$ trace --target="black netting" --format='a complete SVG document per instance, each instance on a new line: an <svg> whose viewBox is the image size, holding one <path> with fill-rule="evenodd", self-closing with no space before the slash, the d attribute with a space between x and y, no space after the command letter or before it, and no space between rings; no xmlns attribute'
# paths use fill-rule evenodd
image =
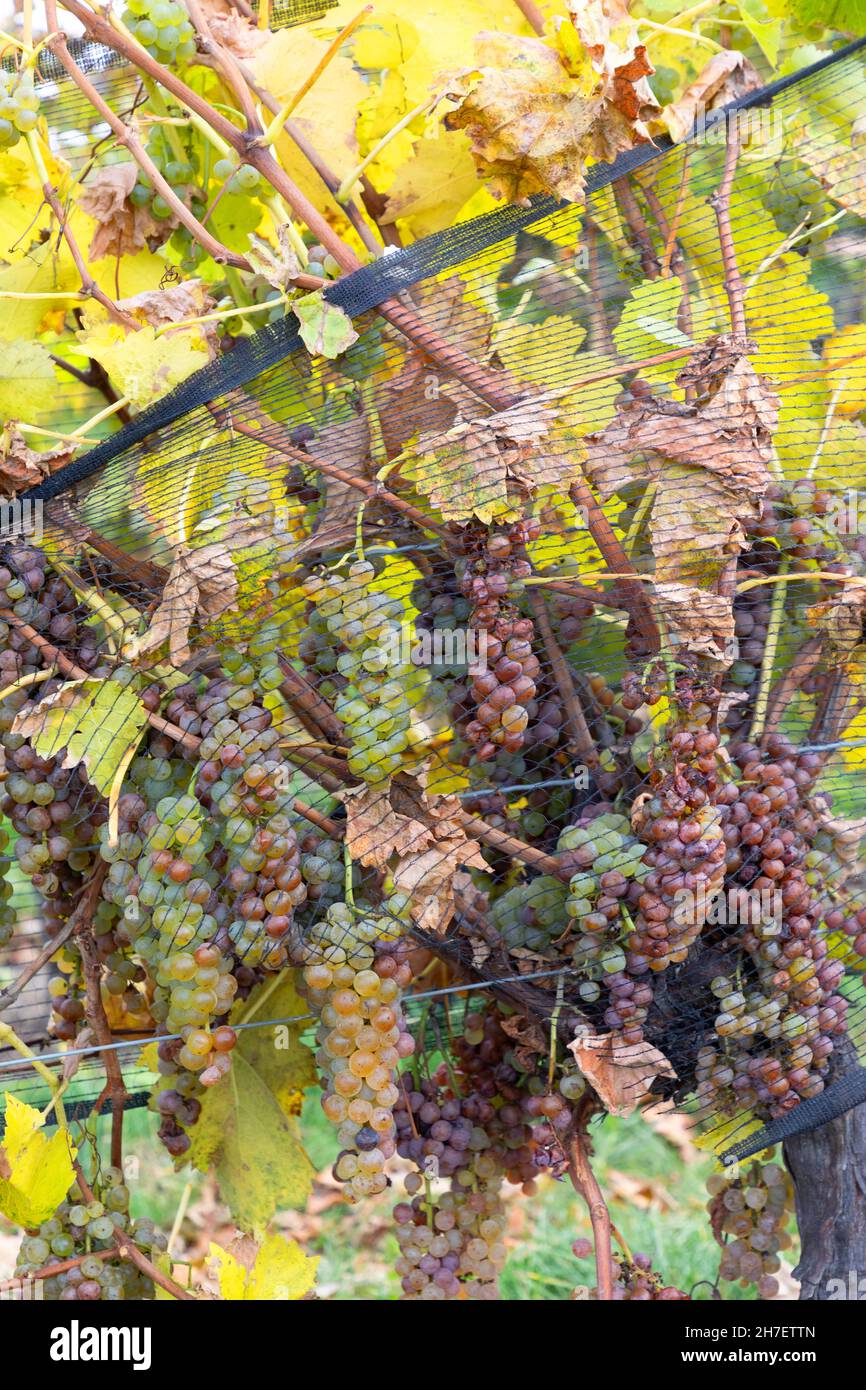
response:
<svg viewBox="0 0 866 1390"><path fill-rule="evenodd" d="M4 953L10 984L46 942L65 938L100 863L95 925L108 980L116 1055L132 1060L154 1019L169 1046L192 1021L223 1017L232 1001L289 960L323 969L372 961L374 941L434 948L468 984L525 1013L545 1040L615 1031L638 1092L676 1099L730 1146L755 1122L785 1127L822 1122L835 1102L859 1103L866 920L862 875L862 533L862 290L866 173L860 114L866 107L862 44L716 114L691 139L665 150L645 147L590 171L586 208L539 200L458 225L336 281L326 296L352 319L357 341L333 361L306 352L293 315L247 338L24 498L41 508L51 579L24 545L8 548L8 680L39 676L7 699L7 802L20 870L43 894ZM9 1012L19 1034L54 1057L40 975L34 975ZM88 962L70 959L53 1033L90 1057L100 1043L74 1044ZM442 990L423 981L408 999L406 1031L451 1028ZM80 731L62 717L64 683L87 681L105 716ZM133 729L122 795L103 730L114 720ZM192 947L213 944L207 984L184 985ZM707 898L680 919L670 909L678 891ZM24 735L38 739L34 770Z"/></svg>

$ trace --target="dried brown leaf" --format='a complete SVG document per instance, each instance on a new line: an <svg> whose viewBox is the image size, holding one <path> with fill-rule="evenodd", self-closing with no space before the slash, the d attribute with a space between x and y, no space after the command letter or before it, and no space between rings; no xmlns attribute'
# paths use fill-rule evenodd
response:
<svg viewBox="0 0 866 1390"><path fill-rule="evenodd" d="M362 413L339 423L328 425L306 444L306 450L315 459L334 464L352 475L366 479L370 437L368 422ZM333 477L325 477L325 503L317 516L316 533L339 527L347 522L354 522L363 499L361 491Z"/></svg>
<svg viewBox="0 0 866 1390"><path fill-rule="evenodd" d="M480 33L477 42L479 62L475 69L454 75L447 94L460 105L445 118L449 129L466 129L480 174L488 179L492 194L523 203L532 193L547 192L564 199L579 200L583 195L586 160L611 159L621 151L650 138L646 122L660 110L646 79L654 71L622 5L583 0L572 8L572 24L562 27L556 48L541 40L494 33Z"/></svg>
<svg viewBox="0 0 866 1390"><path fill-rule="evenodd" d="M649 524L657 582L670 587L666 597L693 650L714 651L702 642L697 623L691 621L680 585L693 590L714 586L728 560L746 545L746 523L760 515L760 502L772 478L768 469L779 404L764 379L759 377L739 347L720 337L698 350L678 380L701 391L697 404L684 404L651 398L626 401L603 433L590 442L586 473L605 499L633 480L642 479L655 485ZM713 621L715 634L723 639L720 648L730 662L734 652L730 601L725 598L726 614L702 594L701 616Z"/></svg>
<svg viewBox="0 0 866 1390"><path fill-rule="evenodd" d="M417 926L432 933L442 932L454 911L454 876L464 867L483 867L485 863L476 844L468 839L459 822L460 806L455 797L433 797L428 801L419 785L407 774L398 775L384 792L365 787L347 789L340 793L347 812L346 843L353 858L368 866L383 869L397 859L392 875L395 891L407 893L411 899L410 911Z"/></svg>
<svg viewBox="0 0 866 1390"><path fill-rule="evenodd" d="M179 667L190 658L189 631L196 616L214 619L233 606L236 600L238 584L234 562L226 543L220 542L192 550L179 546L163 592L163 596L146 633L127 648L128 656L137 658L155 650L168 641L170 663Z"/></svg>
<svg viewBox="0 0 866 1390"><path fill-rule="evenodd" d="M676 1078L676 1073L665 1055L648 1043L625 1044L613 1033L577 1036L568 1046L580 1070L598 1094L608 1111L615 1116L626 1116L632 1113L650 1093L650 1085L658 1076Z"/></svg>
<svg viewBox="0 0 866 1390"><path fill-rule="evenodd" d="M15 496L18 491L37 484L52 473L63 467L72 458L74 447L62 444L44 451L38 451L28 447L24 437L11 425L0 437L0 495L6 497Z"/></svg>
<svg viewBox="0 0 866 1390"><path fill-rule="evenodd" d="M730 598L680 583L657 583L652 591L668 627L688 651L704 656L716 662L730 662L733 658L735 635L734 620Z"/></svg>
<svg viewBox="0 0 866 1390"><path fill-rule="evenodd" d="M586 451L581 439L558 421L554 402L546 395L529 396L504 411L479 419L458 418L448 430L422 434L413 448L407 469L417 490L428 498L446 520L465 521L474 516L487 523L511 514L518 494L534 493L545 484L564 490L575 477Z"/></svg>
<svg viewBox="0 0 866 1390"><path fill-rule="evenodd" d="M539 1021L517 1014L500 1020L501 1029L525 1050L545 1056L549 1055L550 1045L550 1038Z"/></svg>
<svg viewBox="0 0 866 1390"><path fill-rule="evenodd" d="M277 248L273 247L270 242L254 233L250 233L247 257L254 271L275 288L284 291L292 284L301 271L301 267L286 225L280 225L276 228Z"/></svg>
<svg viewBox="0 0 866 1390"><path fill-rule="evenodd" d="M96 228L88 253L90 259L95 260L108 256L114 258L136 253L157 236L162 243L177 224L173 217L159 220L154 219L146 207L136 207L128 199L137 179L138 166L130 162L99 167L91 175L81 190L79 200L82 210L95 220Z"/></svg>
<svg viewBox="0 0 866 1390"><path fill-rule="evenodd" d="M353 860L367 866L382 869L386 867L392 855L403 856L417 853L427 848L433 841L433 832L418 820L395 811L391 803L390 786L363 786L344 789L339 795L345 806L347 819L345 843Z"/></svg>
<svg viewBox="0 0 866 1390"><path fill-rule="evenodd" d="M659 119L675 142L679 142L695 131L701 115L723 106L760 87L762 83L760 75L749 60L737 50L723 50L713 55L693 83L686 89L678 100L665 107Z"/></svg>
<svg viewBox="0 0 866 1390"><path fill-rule="evenodd" d="M121 308L144 324L148 324L155 328L163 328L202 316L214 307L215 302L210 295L204 282L198 279L188 279L161 289L147 291L117 302ZM205 323L198 325L211 350L216 354L219 338L217 323Z"/></svg>
<svg viewBox="0 0 866 1390"><path fill-rule="evenodd" d="M533 193L545 192L570 200L580 200L584 189L584 149L597 114L597 105L580 90L557 53L540 40L487 32L478 35L478 51L485 56L477 69L459 73L448 83L448 96L460 104L444 118L447 129L466 129L480 175L488 181L492 195L524 204Z"/></svg>
<svg viewBox="0 0 866 1390"><path fill-rule="evenodd" d="M866 605L866 589L856 584L845 586L843 590L828 600L809 606L805 611L806 619L824 639L827 646L835 655L853 657L857 647L862 643L864 609ZM856 659L848 663L851 669L848 674L855 676L857 684L862 682L862 665Z"/></svg>

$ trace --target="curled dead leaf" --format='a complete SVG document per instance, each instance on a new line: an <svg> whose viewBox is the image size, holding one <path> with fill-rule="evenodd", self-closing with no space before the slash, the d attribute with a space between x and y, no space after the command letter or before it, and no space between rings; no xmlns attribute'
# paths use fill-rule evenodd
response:
<svg viewBox="0 0 866 1390"><path fill-rule="evenodd" d="M225 543L216 543L193 550L178 546L172 568L164 588L162 599L145 634L128 645L125 650L128 659L136 659L154 651L167 641L171 664L179 667L190 658L189 629L198 615L212 620L233 606L237 598L238 580L232 557Z"/></svg>
<svg viewBox="0 0 866 1390"><path fill-rule="evenodd" d="M250 233L247 257L254 271L273 287L285 291L294 281L301 271L301 266L285 225L279 225L275 232L277 243L276 248L268 241L254 233Z"/></svg>
<svg viewBox="0 0 866 1390"><path fill-rule="evenodd" d="M654 597L670 631L688 651L704 656L716 663L730 664L736 651L734 620L731 601L724 596L681 583L658 583L654 589Z"/></svg>
<svg viewBox="0 0 866 1390"><path fill-rule="evenodd" d="M565 490L579 472L587 450L580 437L558 422L557 407L550 396L539 394L525 398L506 410L481 418L457 418L447 430L422 434L410 451L405 469L419 492L428 497L446 520L464 521L474 516L487 523L510 514L519 495L533 494L545 484Z"/></svg>
<svg viewBox="0 0 866 1390"><path fill-rule="evenodd" d="M703 116L757 89L762 85L760 74L743 54L735 50L722 50L711 57L699 75L678 100L665 107L658 122L665 127L674 141L678 142L692 134L698 127Z"/></svg>
<svg viewBox="0 0 866 1390"><path fill-rule="evenodd" d="M575 1038L568 1046L581 1072L596 1091L610 1114L623 1117L633 1113L650 1094L650 1086L657 1077L675 1078L676 1074L668 1059L658 1049L645 1042L625 1045L615 1033L601 1034L584 1034Z"/></svg>
<svg viewBox="0 0 866 1390"><path fill-rule="evenodd" d="M409 895L412 919L421 930L436 933L443 932L455 910L454 876L465 867L487 867L475 843L467 837L459 821L460 805L456 797L426 797L418 782L402 773L384 790L364 786L346 789L339 794L347 810L346 844L353 859L373 868L391 867L394 890Z"/></svg>
<svg viewBox="0 0 866 1390"><path fill-rule="evenodd" d="M73 446L62 444L43 451L38 451L29 447L24 438L14 426L10 425L0 434L0 496L13 497L20 491L35 485L67 463L75 451Z"/></svg>
<svg viewBox="0 0 866 1390"><path fill-rule="evenodd" d="M178 223L173 217L156 221L146 207L137 207L130 202L129 197L136 182L138 169L134 162L101 166L92 173L78 195L81 209L95 220L96 229L88 251L89 258L94 260L106 257L119 258L140 251L154 238L164 241Z"/></svg>
<svg viewBox="0 0 866 1390"><path fill-rule="evenodd" d="M531 1053L548 1056L550 1048L550 1039L539 1021L517 1014L500 1020L500 1025L503 1031L510 1037L523 1049Z"/></svg>

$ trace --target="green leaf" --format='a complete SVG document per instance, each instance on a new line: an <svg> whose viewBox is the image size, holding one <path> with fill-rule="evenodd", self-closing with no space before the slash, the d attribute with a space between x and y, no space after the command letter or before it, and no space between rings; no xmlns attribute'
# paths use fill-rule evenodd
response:
<svg viewBox="0 0 866 1390"><path fill-rule="evenodd" d="M656 355L668 349L691 346L691 339L677 327L676 319L682 297L682 286L677 276L643 282L633 290L625 304L618 324L613 335L617 350L627 359L636 359Z"/></svg>
<svg viewBox="0 0 866 1390"><path fill-rule="evenodd" d="M777 62L781 38L782 20L769 18L767 9L761 0L737 0L737 6L743 23L761 49L770 64L774 67Z"/></svg>
<svg viewBox="0 0 866 1390"><path fill-rule="evenodd" d="M5 342L0 360L0 417L4 422L15 419L33 423L56 406L57 382L53 365L48 351L38 343L21 340Z"/></svg>
<svg viewBox="0 0 866 1390"><path fill-rule="evenodd" d="M279 1208L304 1206L311 1189L314 1169L301 1144L297 1119L302 1091L317 1080L311 1052L300 1040L304 1024L276 1024L241 1030L230 1073L202 1097L202 1112L191 1133L190 1161L203 1172L213 1163L222 1194L237 1225L245 1231L263 1228ZM293 972L288 970L263 982L248 998L232 1010L231 1023L247 1022L255 1017L283 1019L306 1015L307 1009L295 991Z"/></svg>
<svg viewBox="0 0 866 1390"><path fill-rule="evenodd" d="M262 216L261 205L254 199L242 193L228 193L215 204L209 219L209 226L218 239L233 250L244 253L247 248L249 236L258 229Z"/></svg>
<svg viewBox="0 0 866 1390"><path fill-rule="evenodd" d="M331 359L338 356L357 340L358 336L345 312L324 299L321 291L314 292L294 301L291 307L299 321L301 338L310 353Z"/></svg>
<svg viewBox="0 0 866 1390"><path fill-rule="evenodd" d="M855 36L859 36L866 32L866 0L790 0L790 14L801 25L806 28L821 25L829 29L837 29Z"/></svg>
<svg viewBox="0 0 866 1390"><path fill-rule="evenodd" d="M129 749L137 744L147 723L147 712L135 691L114 681L93 678L66 682L59 690L17 716L15 732L30 740L40 757L50 758L65 748L66 752L62 766L70 768L83 764L90 782L107 797L116 773Z"/></svg>

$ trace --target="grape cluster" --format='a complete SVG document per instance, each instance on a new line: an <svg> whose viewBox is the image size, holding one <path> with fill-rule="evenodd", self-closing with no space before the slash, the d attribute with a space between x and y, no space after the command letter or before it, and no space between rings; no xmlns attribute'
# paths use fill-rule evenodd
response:
<svg viewBox="0 0 866 1390"><path fill-rule="evenodd" d="M106 817L105 805L79 771L63 768L60 758L39 756L23 735L12 731L16 717L25 716L32 704L53 693L60 683L51 680L11 691L0 703L0 744L2 759L0 808L15 832L14 854L18 866L41 896L47 935L57 935L72 910L81 884L93 861L92 847L99 827ZM48 559L36 545L20 544L5 546L0 567L0 586L7 606L17 619L45 632L52 641L73 643L77 637L87 660L86 640L75 619L77 599L62 578L49 573ZM9 685L40 669L40 651L17 626L0 621L0 684ZM83 1011L77 997L77 949L71 942L64 953L64 964L69 967L69 980L55 982L56 1015L53 1026L57 1037L72 1038ZM11 933L11 884L4 881L0 887L0 940L5 942Z"/></svg>
<svg viewBox="0 0 866 1390"><path fill-rule="evenodd" d="M814 248L830 237L835 229L834 225L819 227L836 209L835 204L828 199L819 179L815 178L803 164L790 158L783 158L776 161L773 174L762 190L762 200L784 237L799 231L807 223L807 245Z"/></svg>
<svg viewBox="0 0 866 1390"><path fill-rule="evenodd" d="M720 801L738 792L732 784L721 785L717 755L719 737L707 727L712 710L702 700L687 697L661 746L652 756L649 778L651 797L641 805L636 822L636 830L646 847L643 861L646 871L626 955L628 974L639 975L648 969L657 972L684 960L704 924L706 907L724 883L725 843L722 835ZM640 1041L638 1035L625 1041Z"/></svg>
<svg viewBox="0 0 866 1390"><path fill-rule="evenodd" d="M232 972L233 959L214 944L219 924L211 911L215 896L212 883L202 873L214 843L213 830L203 819L198 801L192 796L164 796L150 812L142 795L130 791L121 799L121 833L113 843L103 827L100 852L110 867L103 894L120 908L123 936L148 970L155 987L149 1009L160 1031L182 1035L159 1044L159 1069L164 1079L155 1102L162 1119L160 1135L172 1155L183 1154L190 1144L184 1127L194 1123L200 1111L199 1086L215 1084L227 1072L236 1038L231 1028L212 1025L229 1011L238 988ZM127 988L122 957L117 962L118 980ZM146 780L140 765L132 775Z"/></svg>
<svg viewBox="0 0 866 1390"><path fill-rule="evenodd" d="M776 1277L781 1265L778 1253L791 1247L792 1239L785 1228L793 1206L793 1183L781 1165L757 1160L749 1165L747 1172L733 1179L721 1174L712 1174L706 1182L710 1198L708 1205L714 1229L731 1238L723 1247L719 1273L721 1280L739 1281L742 1288L754 1284L761 1299L772 1299L779 1293L779 1283Z"/></svg>
<svg viewBox="0 0 866 1390"><path fill-rule="evenodd" d="M411 739L414 696L423 686L427 674L413 664L405 646L410 645L404 624L404 611L400 601L370 587L376 568L368 560L355 560L345 575L310 576L304 589L315 605L310 625L333 647L335 640L344 647L331 666L347 682L335 704L335 712L344 723L350 744L349 767L354 775L374 785L385 781L406 765Z"/></svg>
<svg viewBox="0 0 866 1390"><path fill-rule="evenodd" d="M300 870L306 887L307 902L319 912L335 903L342 895L344 877L343 854L341 845L317 828L305 823L301 831L299 827Z"/></svg>
<svg viewBox="0 0 866 1390"><path fill-rule="evenodd" d="M805 479L792 482L775 482L768 487L763 498L760 518L749 524L748 535L768 543L766 551L758 549L757 558L771 562L778 553L776 546L785 554L798 562L817 561L819 567L837 558L841 547L834 514L832 493L817 486L812 480Z"/></svg>
<svg viewBox="0 0 866 1390"><path fill-rule="evenodd" d="M469 1163L455 1177L449 1189L432 1199L421 1195L423 1180L417 1173L408 1174L404 1183L409 1200L398 1203L394 1208L395 1232L401 1253L395 1265L406 1301L439 1301L463 1298L486 1301L498 1299L498 1277L507 1254L504 1242L505 1212L499 1193L501 1174L495 1159L481 1150L472 1152Z"/></svg>
<svg viewBox="0 0 866 1390"><path fill-rule="evenodd" d="M152 1258L167 1250L166 1238L147 1217L131 1221L129 1214L129 1192L119 1168L106 1168L93 1188L93 1200L87 1202L77 1182L71 1187L67 1198L38 1230L25 1236L19 1249L15 1274L21 1278L39 1279L43 1298L50 1301L147 1300L154 1298L153 1282L116 1251L113 1238L117 1231L128 1233L138 1247ZM78 1261L68 1269L41 1279L40 1270L73 1259Z"/></svg>
<svg viewBox="0 0 866 1390"><path fill-rule="evenodd" d="M19 74L0 67L0 149L6 149L15 145L21 137L36 129L39 117L39 98L35 91L33 73L30 68Z"/></svg>
<svg viewBox="0 0 866 1390"><path fill-rule="evenodd" d="M627 818L611 811L565 829L559 837L558 851L570 855L578 870L569 880L566 914L576 928L577 934L566 949L585 977L580 987L581 997L590 1002L598 998L599 988L595 981L598 976L618 976L627 968L625 953L630 919L622 912L631 888L644 880L649 871L644 863L645 845L633 835ZM638 1021L632 1016L631 1027Z"/></svg>
<svg viewBox="0 0 866 1390"><path fill-rule="evenodd" d="M460 578L461 594L471 602L470 626L486 636L484 655L472 672L471 695L476 705L475 716L466 726L466 734L480 762L494 758L499 747L511 753L521 749L529 721L526 707L535 697L541 666L532 649L533 621L518 614L511 599L517 585L531 573L531 565L526 556L526 546L540 536L540 523L526 520L480 541L471 534L466 539L471 551Z"/></svg>
<svg viewBox="0 0 866 1390"><path fill-rule="evenodd" d="M165 65L191 60L196 54L195 31L185 8L174 0L127 0L127 6L122 15L122 22L149 53Z"/></svg>
<svg viewBox="0 0 866 1390"><path fill-rule="evenodd" d="M412 1054L415 1043L405 1027L400 1005L402 992L412 979L411 967L400 947L406 903L395 896L387 900L383 912L354 913L346 904L334 904L304 941L303 986L312 1010L319 1016L317 1061L326 1084L321 1107L337 1128L341 1151L334 1168L336 1178L346 1184L346 1197L350 1203L386 1190L385 1164L395 1151L394 1109L400 1096L395 1073L400 1060Z"/></svg>
<svg viewBox="0 0 866 1390"><path fill-rule="evenodd" d="M527 882L519 883L501 893L494 902L491 909L492 920L499 932L503 943L508 950L523 947L542 954L549 950L556 938L562 935L564 928L563 918L566 904L566 888L561 881L550 876L542 875Z"/></svg>
<svg viewBox="0 0 866 1390"><path fill-rule="evenodd" d="M564 1073L555 1092L548 1089L544 1078L519 1067L499 1006L488 1003L483 1013L467 1013L462 1035L454 1041L456 1071L442 1064L430 1078L407 1075L395 1111L397 1152L421 1169L404 1180L409 1200L397 1204L394 1211L400 1255L397 1265L405 1298L427 1300L466 1298L487 1300L498 1297L498 1276L505 1259L504 1210L500 1194L504 1180L519 1184L528 1194L540 1173L560 1174L566 1166L559 1140L571 1121L571 1105L585 1091L585 1083L573 1067Z"/></svg>
<svg viewBox="0 0 866 1390"><path fill-rule="evenodd" d="M665 1285L662 1275L654 1271L651 1257L637 1251L633 1255L613 1254L614 1278L612 1288L613 1301L683 1301L689 1299L689 1295L672 1285ZM598 1290L594 1289L591 1294L598 1298Z"/></svg>
<svg viewBox="0 0 866 1390"><path fill-rule="evenodd" d="M197 156L191 146L187 146L176 132L172 131L172 136L158 126L153 126L149 133L146 146L147 154L167 182L198 219L206 214L206 205L199 182L199 164ZM154 190L151 180L145 171L139 168L135 183L128 197L134 207L147 207L153 217L159 221L168 221L174 215L168 202ZM187 257L192 257L191 271L203 257L192 256L192 248L197 244L186 229L177 229L172 244Z"/></svg>
<svg viewBox="0 0 866 1390"><path fill-rule="evenodd" d="M767 631L770 619L771 605L761 594L761 590L752 590L736 596L734 602L734 618L738 649L737 657L726 673L726 684L731 686L738 692L745 692L748 699L731 703L724 720L725 731L733 735L743 732L750 724L754 711L754 700L757 693Z"/></svg>
<svg viewBox="0 0 866 1390"><path fill-rule="evenodd" d="M759 1108L760 1113L779 1114L821 1091L834 1037L846 1029L847 1001L836 991L844 974L844 961L830 957L823 927L827 906L810 884L806 861L819 824L808 798L822 763L818 754L797 752L785 737L773 733L761 749L747 743L732 746L733 771L740 784L724 806L723 827L730 901L737 907L736 921L727 925L727 935L734 935L740 950L738 978L720 974L710 985L718 1001L713 1040L697 1053L697 1093L703 1104L725 1109ZM733 899L731 889L748 891Z"/></svg>

